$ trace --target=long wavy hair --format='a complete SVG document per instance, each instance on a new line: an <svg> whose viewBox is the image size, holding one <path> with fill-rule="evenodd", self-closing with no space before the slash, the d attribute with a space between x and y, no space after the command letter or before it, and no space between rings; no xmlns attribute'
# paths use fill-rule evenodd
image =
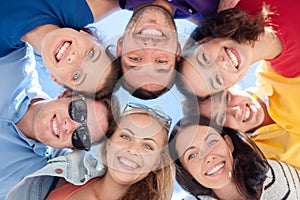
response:
<svg viewBox="0 0 300 200"><path fill-rule="evenodd" d="M192 176L184 167L180 161L175 147L176 145L177 136L181 133L182 130L190 126L194 125L209 126L213 128L224 137L226 134L230 137L234 145L233 158L233 168L232 179L241 195L247 199L259 199L269 166L268 162L264 157L259 149L253 141L246 135L235 131L235 130L219 126L206 118L197 116L198 117L186 117L177 123L173 130L169 139L169 150L172 158L175 162L176 172L176 179L183 189L190 193L198 199L198 195L207 195L215 198L215 196L211 188L206 188L195 180Z"/></svg>

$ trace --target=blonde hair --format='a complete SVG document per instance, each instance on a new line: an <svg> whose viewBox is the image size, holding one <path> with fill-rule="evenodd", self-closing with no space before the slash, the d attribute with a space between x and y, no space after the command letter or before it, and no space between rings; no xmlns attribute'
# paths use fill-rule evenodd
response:
<svg viewBox="0 0 300 200"><path fill-rule="evenodd" d="M133 111L124 112L118 119L119 122L126 117L132 114L140 114L147 115L157 120L161 125L164 129L165 133L165 139L163 148L161 150L160 163L156 170L149 173L147 177L135 183L130 186L127 192L121 199L124 200L134 200L138 199L149 200L147 199L166 200L171 199L174 185L175 167L171 159L167 145L168 143L168 132L169 128L165 124L161 122L147 110L138 108ZM106 172L108 168L106 164L106 147L107 141L101 146L101 154L102 160L105 166Z"/></svg>

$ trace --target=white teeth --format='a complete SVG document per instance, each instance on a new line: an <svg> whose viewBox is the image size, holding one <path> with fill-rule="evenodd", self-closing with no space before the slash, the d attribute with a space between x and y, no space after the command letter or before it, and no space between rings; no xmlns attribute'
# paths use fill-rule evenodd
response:
<svg viewBox="0 0 300 200"><path fill-rule="evenodd" d="M58 132L56 120L53 120L52 126L55 134L58 136Z"/></svg>
<svg viewBox="0 0 300 200"><path fill-rule="evenodd" d="M247 106L246 105L244 119L243 120L244 122L249 119L250 115L250 108Z"/></svg>
<svg viewBox="0 0 300 200"><path fill-rule="evenodd" d="M139 167L138 164L135 163L128 160L124 158L120 158L120 162L129 167L134 169Z"/></svg>
<svg viewBox="0 0 300 200"><path fill-rule="evenodd" d="M149 29L145 29L141 31L141 34L144 35L150 35L159 36L163 36L163 33L160 31L156 29L150 28Z"/></svg>
<svg viewBox="0 0 300 200"><path fill-rule="evenodd" d="M230 58L234 66L234 67L238 67L238 60L236 56L230 49L226 49L226 51Z"/></svg>
<svg viewBox="0 0 300 200"><path fill-rule="evenodd" d="M70 42L65 42L61 47L57 49L56 54L55 56L57 61L60 61L63 56L64 52L66 51L71 44Z"/></svg>
<svg viewBox="0 0 300 200"><path fill-rule="evenodd" d="M225 163L220 163L220 164L216 166L211 170L207 173L207 175L211 175L217 172L222 168L223 168L224 164Z"/></svg>

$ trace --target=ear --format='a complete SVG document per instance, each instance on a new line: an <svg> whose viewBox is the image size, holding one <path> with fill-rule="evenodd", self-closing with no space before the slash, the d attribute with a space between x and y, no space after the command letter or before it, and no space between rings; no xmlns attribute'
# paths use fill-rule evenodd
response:
<svg viewBox="0 0 300 200"><path fill-rule="evenodd" d="M57 96L57 99L62 98L68 96L72 94L72 91L70 90L66 90L62 92Z"/></svg>
<svg viewBox="0 0 300 200"><path fill-rule="evenodd" d="M227 145L229 148L231 152L232 154L234 150L234 145L230 137L231 136L226 135L225 134L224 139L227 144Z"/></svg>
<svg viewBox="0 0 300 200"><path fill-rule="evenodd" d="M50 78L59 85L64 87L63 81L62 83L59 79L57 79L53 73L52 75L51 73Z"/></svg>
<svg viewBox="0 0 300 200"><path fill-rule="evenodd" d="M123 40L123 36L119 38L117 42L117 48L116 55L119 56L121 55L122 49Z"/></svg>
<svg viewBox="0 0 300 200"><path fill-rule="evenodd" d="M176 61L179 62L181 58L181 46L179 42L178 43L176 54Z"/></svg>
<svg viewBox="0 0 300 200"><path fill-rule="evenodd" d="M86 35L88 34L86 31L82 30L79 31L79 32Z"/></svg>

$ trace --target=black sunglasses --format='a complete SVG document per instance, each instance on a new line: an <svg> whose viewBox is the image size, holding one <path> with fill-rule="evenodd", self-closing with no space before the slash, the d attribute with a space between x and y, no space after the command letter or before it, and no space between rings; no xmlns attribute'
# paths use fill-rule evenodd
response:
<svg viewBox="0 0 300 200"><path fill-rule="evenodd" d="M87 121L87 106L86 102L85 97L81 96L80 99L75 100L71 101L68 107L68 111L69 115L73 121L83 124L72 133L72 141L73 147L80 150L84 150L89 151L91 146L90 136L88 128L86 123Z"/></svg>

